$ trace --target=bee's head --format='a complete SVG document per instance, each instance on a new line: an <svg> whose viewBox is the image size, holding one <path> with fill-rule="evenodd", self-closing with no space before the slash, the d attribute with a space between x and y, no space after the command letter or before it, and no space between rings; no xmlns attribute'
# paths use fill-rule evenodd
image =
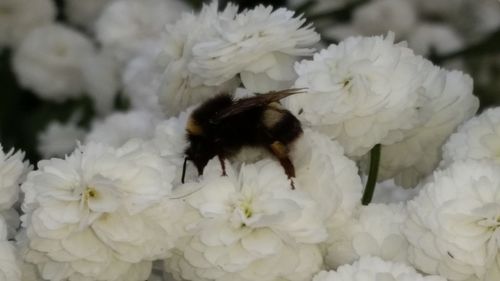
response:
<svg viewBox="0 0 500 281"><path fill-rule="evenodd" d="M194 164L197 169L199 175L203 174L204 167L207 165L208 161L216 155L215 149L212 144L210 140L199 136L188 135L189 143L189 147L185 151L185 159L183 169L182 178L182 182L184 182L184 179L187 162L189 160Z"/></svg>

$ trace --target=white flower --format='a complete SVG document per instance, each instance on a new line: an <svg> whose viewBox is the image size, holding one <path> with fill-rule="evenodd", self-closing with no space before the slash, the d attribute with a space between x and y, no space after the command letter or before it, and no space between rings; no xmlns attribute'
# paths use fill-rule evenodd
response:
<svg viewBox="0 0 500 281"><path fill-rule="evenodd" d="M412 4L409 0L378 0L374 1L371 1L354 10L352 22L356 30L360 33L366 35L376 35L387 32L389 30L393 31L398 38L403 38L412 30L417 23L417 14Z"/></svg>
<svg viewBox="0 0 500 281"><path fill-rule="evenodd" d="M0 214L0 281L20 281L21 279L20 263L14 246L11 242L7 241L8 226Z"/></svg>
<svg viewBox="0 0 500 281"><path fill-rule="evenodd" d="M486 159L493 160L500 164L500 107L489 109L477 116L469 120L460 127L457 132L451 135L449 139L443 147L443 160L440 166L445 167L456 161L471 159L477 160Z"/></svg>
<svg viewBox="0 0 500 281"><path fill-rule="evenodd" d="M237 7L232 5L228 5L225 10L219 13L216 0L210 6L204 5L199 15L184 13L181 19L172 25L168 25L163 37L164 44L158 62L164 66L164 72L159 91L159 100L165 112L170 116L176 115L190 106L204 101L222 92L226 92L230 93L235 90L240 82L238 78L232 79L219 85L209 86L204 84L204 79L189 70L188 67L193 58L193 46L202 39L211 38L215 33L215 22L222 18L232 18L236 13Z"/></svg>
<svg viewBox="0 0 500 281"><path fill-rule="evenodd" d="M284 103L306 126L310 126L338 141L345 149L348 156L357 157L367 153L376 143L390 144L402 139L404 130L412 128L420 122L422 117L418 110L423 101L418 92L421 86L423 77L419 72L417 61L421 59L416 57L410 49L393 43L394 36L391 32L387 37L351 37L314 55L314 59L296 64L295 69L299 76L295 84L295 88L308 88L308 93L285 98Z"/></svg>
<svg viewBox="0 0 500 281"><path fill-rule="evenodd" d="M106 47L111 48L117 59L121 62L125 62L130 58L134 56L138 49L142 48L144 45L153 44L159 37L166 24L174 22L178 19L183 11L187 11L187 7L181 1L173 0L144 0L140 1L132 0L117 0L109 4L102 13L96 23L96 31L98 40Z"/></svg>
<svg viewBox="0 0 500 281"><path fill-rule="evenodd" d="M325 257L325 263L328 268L336 268L341 265L353 262L363 256L376 256L388 261L406 262L407 256L408 242L400 229L408 217L403 204L393 204L389 205L373 203L369 205L360 207L359 213L347 223L341 231L331 232L329 241L326 244L327 253Z"/></svg>
<svg viewBox="0 0 500 281"><path fill-rule="evenodd" d="M166 263L168 271L178 271L176 276L191 280L308 280L320 269L322 262L321 254L317 244L326 238L326 229L323 223L321 210L318 205L309 195L298 188L294 191L281 166L274 161L268 160L242 166L239 172L234 171L230 163L226 162L227 176L221 176L220 162L214 158L206 167L202 181L189 183L199 187L198 191L185 199L199 218L189 225L192 236L182 248L183 256L178 256Z"/></svg>
<svg viewBox="0 0 500 281"><path fill-rule="evenodd" d="M162 79L163 78L164 66L157 62L157 56L160 51L158 46L150 46L147 48L143 48L138 55L129 60L123 72L122 78L123 86L123 91L128 97L133 109L162 113L161 105L159 103L158 96Z"/></svg>
<svg viewBox="0 0 500 281"><path fill-rule="evenodd" d="M123 113L118 112L108 116L102 120L98 120L93 123L92 128L85 138L85 142L100 142L117 147L122 145L131 139L136 138L146 140L151 138L154 133L156 125L159 121L159 117L152 114L152 113L145 111L131 111Z"/></svg>
<svg viewBox="0 0 500 281"><path fill-rule="evenodd" d="M419 180L432 172L441 161L441 148L444 143L460 124L474 115L479 106L479 100L472 94L473 82L469 76L457 71L449 72L433 66L425 67L427 76L426 80L422 86L424 90L422 94L428 99L420 109L429 119L421 125L407 132L407 137L401 141L390 145L382 146L378 180L382 180L394 177L396 184L406 187L415 186Z"/></svg>
<svg viewBox="0 0 500 281"><path fill-rule="evenodd" d="M409 253L409 260L418 270L430 274L438 274L451 280L480 280L489 281L500 280L500 256L498 251L500 244L500 229L499 225L500 211L500 166L489 162L468 161L455 163L445 170L435 172L432 178L423 188L417 197L408 203L408 212L409 216L404 228L404 232L410 244Z"/></svg>
<svg viewBox="0 0 500 281"><path fill-rule="evenodd" d="M36 27L50 23L54 20L55 14L55 9L54 2L50 0L2 0L0 3L0 47L8 46L13 47L17 46L30 31Z"/></svg>
<svg viewBox="0 0 500 281"><path fill-rule="evenodd" d="M13 60L15 73L21 85L31 90L42 98L59 102L80 95L84 90L84 85L81 68L82 61L94 53L94 49L90 40L81 34L62 25L56 24L35 28L25 39L15 53Z"/></svg>
<svg viewBox="0 0 500 281"><path fill-rule="evenodd" d="M0 146L0 211L9 210L18 199L19 191L19 187L29 169L29 163L23 161L24 157L24 152L19 151L15 152L13 148L7 153L4 152L1 143Z"/></svg>
<svg viewBox="0 0 500 281"><path fill-rule="evenodd" d="M22 187L25 194L25 200L22 207L25 214L21 217L27 236L23 256L26 261L36 264L43 278L53 280L61 280L67 278L71 280L145 280L150 273L152 260L166 258L177 237L176 219L184 213L184 202L169 200L175 168L158 155L158 151L147 145L138 141L132 141L119 148L114 148L100 144L92 143L80 148L64 159L43 160L38 163L38 170L31 172Z"/></svg>
<svg viewBox="0 0 500 281"><path fill-rule="evenodd" d="M238 73L246 88L252 91L260 93L287 88L292 85L296 75L293 70L293 65L298 57L311 55L314 50L312 46L320 40L319 35L314 31L311 24L305 25L305 19L300 16L294 18L294 12L284 8L274 9L270 6L266 7L259 5L253 9L244 11L231 17L220 17L216 24L216 34L194 45L193 50L194 57L188 68L194 73L204 78L204 84L209 85L219 85L234 78Z"/></svg>
<svg viewBox="0 0 500 281"><path fill-rule="evenodd" d="M355 208L360 205L363 187L355 163L344 155L343 148L336 142L331 140L324 135L309 129L305 129L303 135L291 146L290 157L295 167L297 188L309 193L312 198L320 205L325 218L329 220L335 220L335 216L342 216L353 213Z"/></svg>
<svg viewBox="0 0 500 281"><path fill-rule="evenodd" d="M79 0L65 0L64 4L64 8L65 14L70 22L76 24L85 28L88 30L93 30L95 22L98 17L102 11L112 0L87 0L83 1Z"/></svg>
<svg viewBox="0 0 500 281"><path fill-rule="evenodd" d="M119 75L119 71L117 63L112 57L110 53L106 50L100 50L102 51L92 56L87 57L82 63L82 71L85 90L86 94L92 98L94 102L94 107L98 114L103 115L109 114L113 109L115 97L120 87Z"/></svg>
<svg viewBox="0 0 500 281"><path fill-rule="evenodd" d="M37 150L44 158L57 157L61 157L72 152L76 148L78 141L82 141L86 135L86 131L75 124L75 122L70 121L65 124L61 123L58 121L51 121L48 125L38 136L38 145Z"/></svg>
<svg viewBox="0 0 500 281"><path fill-rule="evenodd" d="M385 261L376 257L363 257L358 261L351 265L344 265L338 268L337 271L323 271L317 274L311 281L366 281L370 280L383 281L434 281L446 281L445 278L438 276L423 276L420 274L413 268L402 263Z"/></svg>

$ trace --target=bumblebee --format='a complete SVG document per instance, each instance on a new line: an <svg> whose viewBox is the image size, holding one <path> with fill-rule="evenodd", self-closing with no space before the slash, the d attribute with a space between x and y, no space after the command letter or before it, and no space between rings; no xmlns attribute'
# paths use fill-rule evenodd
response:
<svg viewBox="0 0 500 281"><path fill-rule="evenodd" d="M226 175L224 159L236 154L243 146L264 147L278 159L289 179L295 177L295 169L288 155L289 145L301 136L303 131L299 120L289 111L283 108L279 102L282 99L291 95L302 93L302 89L289 89L235 100L228 94L220 94L208 100L193 111L188 120L186 127L186 134L189 145L185 151L185 159L183 167L182 182L184 182L187 160L191 161L196 167L199 175L203 175L203 170L209 160L216 156L220 159L222 174Z"/></svg>

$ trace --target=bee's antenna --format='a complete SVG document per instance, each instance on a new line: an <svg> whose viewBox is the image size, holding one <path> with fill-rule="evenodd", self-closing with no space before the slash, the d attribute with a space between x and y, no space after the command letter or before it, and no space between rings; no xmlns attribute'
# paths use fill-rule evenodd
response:
<svg viewBox="0 0 500 281"><path fill-rule="evenodd" d="M187 158L186 156L183 164L183 168L181 182L183 185L185 181L185 176L187 165L188 156Z"/></svg>

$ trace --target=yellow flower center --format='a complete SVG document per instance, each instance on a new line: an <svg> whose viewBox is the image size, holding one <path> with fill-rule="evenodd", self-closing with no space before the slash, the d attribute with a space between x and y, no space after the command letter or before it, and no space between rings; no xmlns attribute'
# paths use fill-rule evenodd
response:
<svg viewBox="0 0 500 281"><path fill-rule="evenodd" d="M97 190L93 187L87 187L85 191L84 192L83 197L84 201L88 201L89 199L93 199L97 198L98 194Z"/></svg>

